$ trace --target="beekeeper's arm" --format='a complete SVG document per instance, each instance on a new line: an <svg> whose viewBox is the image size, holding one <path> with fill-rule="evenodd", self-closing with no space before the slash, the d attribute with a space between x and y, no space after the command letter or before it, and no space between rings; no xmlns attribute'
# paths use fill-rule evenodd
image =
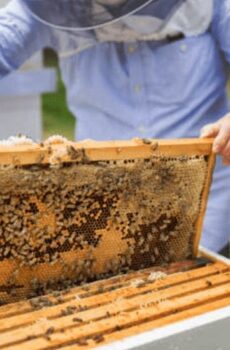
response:
<svg viewBox="0 0 230 350"><path fill-rule="evenodd" d="M0 10L0 79L23 64L31 55L45 47L50 45L50 40L49 29L36 20L24 9L19 0L12 0L8 5Z"/></svg>
<svg viewBox="0 0 230 350"><path fill-rule="evenodd" d="M228 64L230 64L230 0L214 0L214 16L211 30L216 41ZM207 125L202 129L201 136L204 137L215 137L214 146L214 151L222 155L224 159L225 164L230 165L230 113L220 118L216 123Z"/></svg>

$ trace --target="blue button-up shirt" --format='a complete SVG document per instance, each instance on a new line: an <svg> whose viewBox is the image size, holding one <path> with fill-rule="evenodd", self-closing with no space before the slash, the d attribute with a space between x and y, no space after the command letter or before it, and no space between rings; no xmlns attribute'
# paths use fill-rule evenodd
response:
<svg viewBox="0 0 230 350"><path fill-rule="evenodd" d="M171 43L150 41L146 42L115 43L111 42L96 43L92 33L88 33L83 36L58 31L38 22L23 10L18 0L13 0L10 5L0 11L0 78L19 66L34 52L48 46L55 48L60 53L60 65L63 80L67 88L68 107L78 119L76 134L77 139L91 138L96 140L117 139L127 139L135 137L171 138L190 137L197 137L202 126L215 121L229 111L226 88L228 65L230 61L230 0L213 0L215 4L212 23L210 29L202 35L186 38ZM215 173L215 178L207 212L203 240L205 247L218 251L228 242L230 230L230 171L219 164Z"/></svg>

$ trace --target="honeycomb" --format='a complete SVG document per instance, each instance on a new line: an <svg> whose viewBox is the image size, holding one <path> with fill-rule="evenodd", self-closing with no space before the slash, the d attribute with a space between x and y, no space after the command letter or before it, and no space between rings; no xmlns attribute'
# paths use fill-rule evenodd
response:
<svg viewBox="0 0 230 350"><path fill-rule="evenodd" d="M113 161L90 161L86 158L72 162L58 162L54 164L10 165L0 166L0 303L15 301L22 298L35 296L51 290L70 286L109 277L118 274L149 267L155 265L161 265L192 258L197 221L200 214L201 201L208 170L208 157L202 155L196 156L167 156L159 154L146 159L125 159Z"/></svg>

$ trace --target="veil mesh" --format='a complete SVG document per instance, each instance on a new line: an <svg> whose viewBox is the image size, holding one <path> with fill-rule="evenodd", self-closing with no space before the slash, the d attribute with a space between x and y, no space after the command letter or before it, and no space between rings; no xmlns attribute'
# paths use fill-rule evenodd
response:
<svg viewBox="0 0 230 350"><path fill-rule="evenodd" d="M88 30L103 26L110 23L113 23L127 16L140 14L143 15L150 15L156 17L161 21L167 20L168 15L173 11L174 7L176 7L184 0L21 0L28 10L39 20L47 24L61 29L74 30Z"/></svg>

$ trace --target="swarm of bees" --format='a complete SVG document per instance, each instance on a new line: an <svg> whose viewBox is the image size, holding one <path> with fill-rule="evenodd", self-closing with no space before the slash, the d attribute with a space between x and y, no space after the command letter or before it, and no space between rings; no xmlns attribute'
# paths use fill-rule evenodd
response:
<svg viewBox="0 0 230 350"><path fill-rule="evenodd" d="M7 260L16 263L17 267L8 276L8 288L11 292L20 281L20 275L25 267L34 273L34 278L30 280L30 295L34 296L34 291L43 290L44 278L36 281L36 272L47 268L47 279L51 290L63 284L68 287L73 283L83 283L134 270L186 259L192 256L192 246L196 220L199 213L201 196L207 172L207 162L205 157L184 157L181 162L179 157L170 158L162 156L154 156L149 159L139 159L112 161L90 161L83 150L76 150L72 145L66 145L65 152L70 156L72 163L62 162L57 154L52 154L51 164L41 164L42 158L37 164L24 166L17 164L12 167L0 167L0 264ZM59 276L49 277L59 266ZM65 259L67 253L71 255L71 259ZM0 287L4 284L0 279ZM149 144L148 139L143 142Z"/></svg>

